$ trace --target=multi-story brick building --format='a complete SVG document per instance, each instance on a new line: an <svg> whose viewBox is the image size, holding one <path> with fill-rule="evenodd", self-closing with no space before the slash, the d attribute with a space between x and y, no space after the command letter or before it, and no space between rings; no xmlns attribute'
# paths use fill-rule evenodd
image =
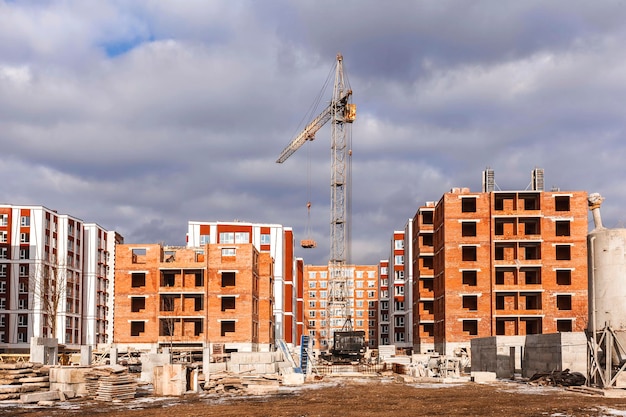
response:
<svg viewBox="0 0 626 417"><path fill-rule="evenodd" d="M110 317L112 299L109 295L112 288L106 283L113 278L112 258L106 253L113 250L116 242L121 241L121 236L107 231L95 224L84 225L82 220L68 215L63 215L42 206L26 206L0 205L0 350L7 352L21 352L29 349L31 337L54 337L69 348L77 348L83 344L95 345L110 341L111 322Z"/></svg>
<svg viewBox="0 0 626 417"><path fill-rule="evenodd" d="M348 298L347 302L350 307L352 326L353 330L360 330L365 331L368 347L375 349L378 345L378 313L379 309L378 296L379 287L378 276L378 266L349 265L345 267L347 276L346 287ZM328 309L329 287L328 281L329 273L328 265L322 266L304 265L304 283L303 300L305 321L304 326L304 333L309 335L314 341L314 350L321 352L327 351L332 342L332 335L329 330L329 313Z"/></svg>
<svg viewBox="0 0 626 417"><path fill-rule="evenodd" d="M407 302L410 302L410 290L407 290L409 280L412 279L412 265L408 258L405 257L409 245L407 241L412 235L412 219L407 224L405 230L395 230L391 242L391 256L389 260L389 295L390 343L401 349L412 349L412 341L410 337L412 317L407 313L411 310L407 306Z"/></svg>
<svg viewBox="0 0 626 417"><path fill-rule="evenodd" d="M378 345L390 345L390 319L389 321L390 313L389 306L390 302L389 289L389 260L381 260L378 265L379 281L379 312L378 316L379 328L379 338Z"/></svg>
<svg viewBox="0 0 626 417"><path fill-rule="evenodd" d="M411 302L413 306L413 344L415 353L426 353L434 351L434 258L433 235L434 202L429 202L424 206L419 208L413 220L413 230L412 243L413 253L412 260L414 275L412 298Z"/></svg>
<svg viewBox="0 0 626 417"><path fill-rule="evenodd" d="M495 190L492 170L484 173L483 192L471 192L466 188L456 188L443 195L434 208L433 235L434 262L432 272L427 268L420 268L416 291L419 301L422 294L430 298L429 290L420 288L423 281L421 274L434 276L433 294L434 298L434 341L436 352L450 355L456 348L468 348L471 338L501 335L521 335L585 330L587 310L587 193L580 191L543 191L543 170L533 170L532 188L520 191L505 191ZM426 208L417 214L420 232L426 226ZM415 324L422 322L421 313L429 309L415 309ZM431 250L425 244L416 255L420 259L422 251Z"/></svg>
<svg viewBox="0 0 626 417"><path fill-rule="evenodd" d="M164 247L159 244L137 245L119 245L116 252L115 309L115 323L114 340L122 349L126 346L141 349L160 347L195 349L220 346L220 351L270 351L274 344L275 330L273 310L273 260L268 252L259 252L252 243L234 243L226 238L224 243L206 244L195 248Z"/></svg>
<svg viewBox="0 0 626 417"><path fill-rule="evenodd" d="M297 309L297 297L302 285L302 276L298 275L298 271L294 254L294 239L292 229L281 225L273 224L262 224L242 222L212 222L190 221L188 224L187 247L197 247L208 243L211 244L252 243L259 252L268 252L274 261L274 321L276 328L276 338L291 344L297 344L301 333L303 320L302 311Z"/></svg>

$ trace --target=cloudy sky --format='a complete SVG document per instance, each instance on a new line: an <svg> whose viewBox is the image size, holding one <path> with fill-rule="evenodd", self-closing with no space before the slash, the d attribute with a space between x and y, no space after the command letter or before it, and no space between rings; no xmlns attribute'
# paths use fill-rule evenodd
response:
<svg viewBox="0 0 626 417"><path fill-rule="evenodd" d="M0 1L0 203L41 205L119 231L128 243L184 244L188 220L278 223L294 228L297 241L307 236L318 241L318 249L296 251L309 264L328 262L330 223L330 124L282 165L274 163L279 153L297 132L318 96L326 106L333 91L322 89L340 51L358 112L353 128L352 250L354 263L374 264L388 256L391 236L425 201L436 201L452 187L481 188L481 171L492 167L500 190L526 190L533 167L544 167L546 189L598 191L604 196L603 221L609 228L626 226L626 48L626 2L621 0L497 1L254 0ZM306 236L307 200L311 199L311 235Z"/></svg>

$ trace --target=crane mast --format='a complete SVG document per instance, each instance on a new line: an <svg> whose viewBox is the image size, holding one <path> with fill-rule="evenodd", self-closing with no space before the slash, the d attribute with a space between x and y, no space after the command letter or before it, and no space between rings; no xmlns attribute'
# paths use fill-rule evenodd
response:
<svg viewBox="0 0 626 417"><path fill-rule="evenodd" d="M307 141L312 141L316 132L327 122L331 120L331 181L330 248L327 310L327 341L330 346L335 330L352 330L351 313L352 295L347 283L351 274L348 268L350 247L349 236L349 222L348 209L350 205L349 181L350 169L349 159L352 153L349 147L349 128L356 116L356 106L348 101L353 93L346 84L343 69L343 58L341 54L337 54L335 77L332 100L328 107L307 125L283 150L276 162L281 164Z"/></svg>

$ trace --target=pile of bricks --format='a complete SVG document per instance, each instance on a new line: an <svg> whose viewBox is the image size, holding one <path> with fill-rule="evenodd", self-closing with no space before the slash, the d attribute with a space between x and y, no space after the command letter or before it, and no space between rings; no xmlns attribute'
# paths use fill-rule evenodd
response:
<svg viewBox="0 0 626 417"><path fill-rule="evenodd" d="M17 363L4 363L0 364L0 401L11 400L19 400L22 394L40 391L48 391L50 386L49 377L49 368L36 364L25 362Z"/></svg>

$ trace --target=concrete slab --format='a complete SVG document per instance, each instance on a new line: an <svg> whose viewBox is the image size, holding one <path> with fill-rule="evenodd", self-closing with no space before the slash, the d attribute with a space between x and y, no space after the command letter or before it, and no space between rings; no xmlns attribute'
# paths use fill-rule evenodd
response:
<svg viewBox="0 0 626 417"><path fill-rule="evenodd" d="M477 383L492 382L496 381L496 374L497 373L493 372L475 371L477 372L471 372L470 377L471 375L471 381Z"/></svg>
<svg viewBox="0 0 626 417"><path fill-rule="evenodd" d="M37 403L41 401L56 401L60 399L59 391L47 391L43 392L39 392L22 394L20 396L20 402L28 404L29 403Z"/></svg>

